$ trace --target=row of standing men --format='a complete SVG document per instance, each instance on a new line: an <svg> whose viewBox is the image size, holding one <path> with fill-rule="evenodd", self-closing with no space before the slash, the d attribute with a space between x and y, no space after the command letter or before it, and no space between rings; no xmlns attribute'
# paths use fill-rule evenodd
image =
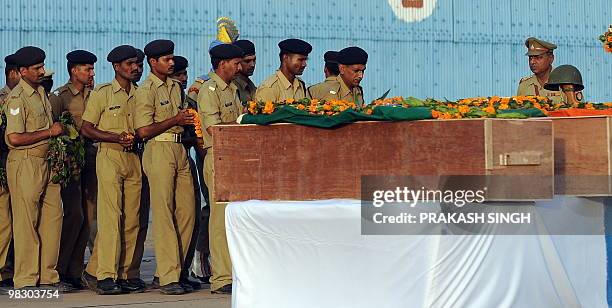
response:
<svg viewBox="0 0 612 308"><path fill-rule="evenodd" d="M189 268L196 250L201 257L196 263L206 265L210 254L211 289L213 293L232 293L231 263L225 235L224 214L226 204L214 201L214 177L211 126L223 123L234 123L249 100L276 101L307 98L348 100L363 106L363 91L359 85L363 78L368 56L359 46L325 53L325 81L307 88L299 77L306 67L311 45L299 39L287 39L279 43L280 68L256 88L250 78L256 66L255 45L246 39L229 44L214 42L209 50L212 71L198 78L186 93L188 59L174 55L174 43L169 40L155 40L147 44L143 51L128 45L117 46L106 56L114 71L114 80L93 87L95 55L85 50L70 51L66 56L70 81L49 94L41 85L45 77L45 52L38 47L27 46L6 57L7 86L0 92L0 101L7 120L2 157L6 165L8 188L0 191L0 272L3 286L13 285L16 289L52 286L65 293L88 287L100 294L143 292L147 286L139 275L151 208L153 216L153 240L157 267L152 285L165 294L182 294L200 288L200 282L189 279ZM62 188L51 181L50 171L46 160L50 139L64 134L64 128L57 120L64 111L71 113L86 145L86 162L81 178ZM194 116L200 116L204 137L199 141L194 130ZM140 85L145 57L151 72ZM91 255L85 268L84 257L89 242ZM209 206L201 209L200 190ZM188 153L193 148L196 154L195 162Z"/></svg>

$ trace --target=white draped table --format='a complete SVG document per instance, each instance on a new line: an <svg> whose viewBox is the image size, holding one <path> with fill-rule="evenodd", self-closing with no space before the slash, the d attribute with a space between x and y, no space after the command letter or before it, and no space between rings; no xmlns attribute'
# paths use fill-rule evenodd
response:
<svg viewBox="0 0 612 308"><path fill-rule="evenodd" d="M331 308L460 307L606 307L606 251L604 235L361 235L361 221L360 202L356 200L325 200L321 201L274 202L264 201L231 202L226 211L226 224L228 243L233 265L234 284L232 306L239 308L315 308L327 307ZM585 217L603 225L601 201L566 197L547 202L537 202L536 207L561 209L570 224L575 217Z"/></svg>

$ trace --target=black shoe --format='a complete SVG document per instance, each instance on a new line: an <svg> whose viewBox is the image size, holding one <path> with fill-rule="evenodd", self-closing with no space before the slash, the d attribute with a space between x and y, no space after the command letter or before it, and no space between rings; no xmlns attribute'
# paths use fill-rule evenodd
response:
<svg viewBox="0 0 612 308"><path fill-rule="evenodd" d="M118 294L122 293L122 289L118 286L112 278L105 278L107 279L99 280L97 282L97 288L96 290L97 294L102 295L111 295Z"/></svg>
<svg viewBox="0 0 612 308"><path fill-rule="evenodd" d="M192 273L191 276L191 277L196 279L202 284L210 284L210 280L211 276L198 276Z"/></svg>
<svg viewBox="0 0 612 308"><path fill-rule="evenodd" d="M218 289L211 291L211 293L216 294L232 294L232 284L228 284Z"/></svg>
<svg viewBox="0 0 612 308"><path fill-rule="evenodd" d="M85 288L80 278L67 278L65 281L71 285L76 290L82 290Z"/></svg>
<svg viewBox="0 0 612 308"><path fill-rule="evenodd" d="M0 288L12 288L14 286L12 278L8 278L1 281L0 282Z"/></svg>
<svg viewBox="0 0 612 308"><path fill-rule="evenodd" d="M124 293L140 293L144 292L144 288L141 288L140 285L134 284L127 280L119 279L121 280L117 280L117 283Z"/></svg>
<svg viewBox="0 0 612 308"><path fill-rule="evenodd" d="M168 295L181 295L186 293L185 288L184 290L178 282L174 282L169 284L162 286L159 287L161 293Z"/></svg>
<svg viewBox="0 0 612 308"><path fill-rule="evenodd" d="M92 291L97 292L97 281L96 277L92 275L85 271L84 270L81 279L82 283L84 283L87 287L89 289Z"/></svg>
<svg viewBox="0 0 612 308"><path fill-rule="evenodd" d="M60 293L70 293L76 291L72 285L63 281L61 281L59 282L47 285L40 285L40 288L48 288L48 287L57 289Z"/></svg>
<svg viewBox="0 0 612 308"><path fill-rule="evenodd" d="M149 284L149 289L159 289L160 287L159 281L159 277L154 277L150 285Z"/></svg>
<svg viewBox="0 0 612 308"><path fill-rule="evenodd" d="M126 280L132 284L139 286L141 289L145 290L147 286L145 281L139 278L131 278Z"/></svg>
<svg viewBox="0 0 612 308"><path fill-rule="evenodd" d="M182 285L180 286L186 285L193 290L198 290L202 289L201 283L199 281L195 281L188 278L181 278L178 282Z"/></svg>

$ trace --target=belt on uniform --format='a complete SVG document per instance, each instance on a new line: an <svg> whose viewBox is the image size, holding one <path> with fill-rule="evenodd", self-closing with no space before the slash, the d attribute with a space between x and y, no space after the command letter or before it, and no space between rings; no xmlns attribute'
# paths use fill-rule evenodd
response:
<svg viewBox="0 0 612 308"><path fill-rule="evenodd" d="M49 148L48 144L43 144L35 147L22 149L24 148L16 148L11 150L11 152L20 153L18 154L29 156L33 156L41 158L47 158L48 154L48 150Z"/></svg>
<svg viewBox="0 0 612 308"><path fill-rule="evenodd" d="M181 143L181 134L171 133L163 133L153 138L153 140L160 142L168 142Z"/></svg>
<svg viewBox="0 0 612 308"><path fill-rule="evenodd" d="M119 151L125 151L125 149L122 145L117 143L103 142L99 142L98 145L100 148L111 149Z"/></svg>

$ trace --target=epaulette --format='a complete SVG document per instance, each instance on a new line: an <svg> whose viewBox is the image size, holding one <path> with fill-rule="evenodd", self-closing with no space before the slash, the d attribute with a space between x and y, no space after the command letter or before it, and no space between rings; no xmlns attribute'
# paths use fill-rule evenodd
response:
<svg viewBox="0 0 612 308"><path fill-rule="evenodd" d="M260 87L268 87L268 88L273 86L278 80L278 78L276 74L265 80L261 83Z"/></svg>
<svg viewBox="0 0 612 308"><path fill-rule="evenodd" d="M521 83L531 78L532 76L531 74L530 76L526 76L521 78L519 82L520 83Z"/></svg>
<svg viewBox="0 0 612 308"><path fill-rule="evenodd" d="M98 91L103 88L112 85L112 83L101 83L103 84L99 84L95 86L94 90L97 91Z"/></svg>

